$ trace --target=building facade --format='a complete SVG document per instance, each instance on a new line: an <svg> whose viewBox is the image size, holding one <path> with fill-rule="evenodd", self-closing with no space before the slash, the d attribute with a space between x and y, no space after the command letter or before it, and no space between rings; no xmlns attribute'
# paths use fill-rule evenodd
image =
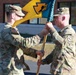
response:
<svg viewBox="0 0 76 75"><path fill-rule="evenodd" d="M6 8L9 4L13 4L18 5L22 7L30 1L31 0L0 0L0 23L5 23L7 20L5 10L6 12ZM76 20L75 22L76 16L76 0L56 0L55 6L55 10L60 7L69 7L71 16L70 21L70 23L73 23L71 24L76 25ZM46 18L34 18L36 19L32 19L28 21L27 21L23 23L34 24L45 24L47 20Z"/></svg>

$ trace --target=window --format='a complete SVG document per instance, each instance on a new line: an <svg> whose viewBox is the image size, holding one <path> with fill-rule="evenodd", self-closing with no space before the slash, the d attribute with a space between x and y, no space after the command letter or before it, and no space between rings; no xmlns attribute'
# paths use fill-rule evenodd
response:
<svg viewBox="0 0 76 75"><path fill-rule="evenodd" d="M30 22L30 24L37 24L37 18L33 19L31 19Z"/></svg>
<svg viewBox="0 0 76 75"><path fill-rule="evenodd" d="M40 18L39 20L39 24L45 24L47 22L47 18Z"/></svg>
<svg viewBox="0 0 76 75"><path fill-rule="evenodd" d="M47 22L47 18L34 18L36 19L31 19L30 22L30 24L45 24Z"/></svg>
<svg viewBox="0 0 76 75"><path fill-rule="evenodd" d="M4 14L3 18L4 16L3 22L7 22L7 18L6 11L8 11L7 7L11 4L7 3L3 5L4 9L3 11L4 11L3 15ZM16 5L20 6L20 4L14 4L10 3L13 5Z"/></svg>
<svg viewBox="0 0 76 75"><path fill-rule="evenodd" d="M71 15L70 19L70 23L74 25L76 25L76 1L74 2L60 2L58 3L58 7L69 7L70 11L70 17Z"/></svg>
<svg viewBox="0 0 76 75"><path fill-rule="evenodd" d="M76 25L76 1L74 4L72 1L71 6L71 23L74 25Z"/></svg>

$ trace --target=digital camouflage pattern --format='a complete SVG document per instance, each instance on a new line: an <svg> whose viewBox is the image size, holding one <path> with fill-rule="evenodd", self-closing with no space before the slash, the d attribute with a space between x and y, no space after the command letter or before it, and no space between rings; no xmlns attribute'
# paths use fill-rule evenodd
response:
<svg viewBox="0 0 76 75"><path fill-rule="evenodd" d="M64 7L57 9L55 13L54 12L54 16L57 16L65 14L69 14L69 8L67 7Z"/></svg>
<svg viewBox="0 0 76 75"><path fill-rule="evenodd" d="M0 75L24 75L23 70L23 63L21 62L23 58L23 54L25 54L36 58L37 57L36 52L36 50L30 48L31 46L36 45L40 42L40 37L37 35L29 38L25 38L21 37L17 28L12 28L10 24L6 24L8 25L5 25L4 29L0 32Z"/></svg>
<svg viewBox="0 0 76 75"><path fill-rule="evenodd" d="M75 42L76 39L75 32L73 28L72 29L71 25L69 25L63 29L59 32L59 35L56 30L53 34L52 32L52 38L51 38L55 44L55 47L53 51L51 51L53 52L49 54L46 58L42 60L43 64L50 64L51 62L51 68L50 72L54 75L76 75L76 63L75 65L76 61L76 51L75 47L76 49L75 45L76 41Z"/></svg>

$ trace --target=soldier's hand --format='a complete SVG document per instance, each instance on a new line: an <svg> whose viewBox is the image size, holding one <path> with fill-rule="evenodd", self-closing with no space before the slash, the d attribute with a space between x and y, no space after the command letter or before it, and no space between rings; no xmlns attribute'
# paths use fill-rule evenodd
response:
<svg viewBox="0 0 76 75"><path fill-rule="evenodd" d="M40 56L41 57L45 56L44 55L44 51L42 50L40 51L36 51L36 54Z"/></svg>
<svg viewBox="0 0 76 75"><path fill-rule="evenodd" d="M38 59L37 64L39 67L42 63L42 61L40 60L39 61Z"/></svg>
<svg viewBox="0 0 76 75"><path fill-rule="evenodd" d="M51 30L52 31L56 30L55 29L52 23L51 22L47 22L45 26L45 27L49 32Z"/></svg>

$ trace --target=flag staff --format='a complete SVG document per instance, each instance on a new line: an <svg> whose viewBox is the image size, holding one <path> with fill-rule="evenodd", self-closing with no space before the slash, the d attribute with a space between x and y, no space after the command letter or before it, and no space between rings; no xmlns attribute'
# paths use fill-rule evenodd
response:
<svg viewBox="0 0 76 75"><path fill-rule="evenodd" d="M50 9L48 13L47 22L49 22L53 20L54 9L55 1L57 0L48 0L50 1L49 4L47 8L51 8ZM43 43L41 51L44 52L45 45L47 37L47 35L45 35L43 41ZM37 70L36 75L39 75L40 66L39 64ZM42 56L40 56L39 61L43 60L42 59Z"/></svg>

